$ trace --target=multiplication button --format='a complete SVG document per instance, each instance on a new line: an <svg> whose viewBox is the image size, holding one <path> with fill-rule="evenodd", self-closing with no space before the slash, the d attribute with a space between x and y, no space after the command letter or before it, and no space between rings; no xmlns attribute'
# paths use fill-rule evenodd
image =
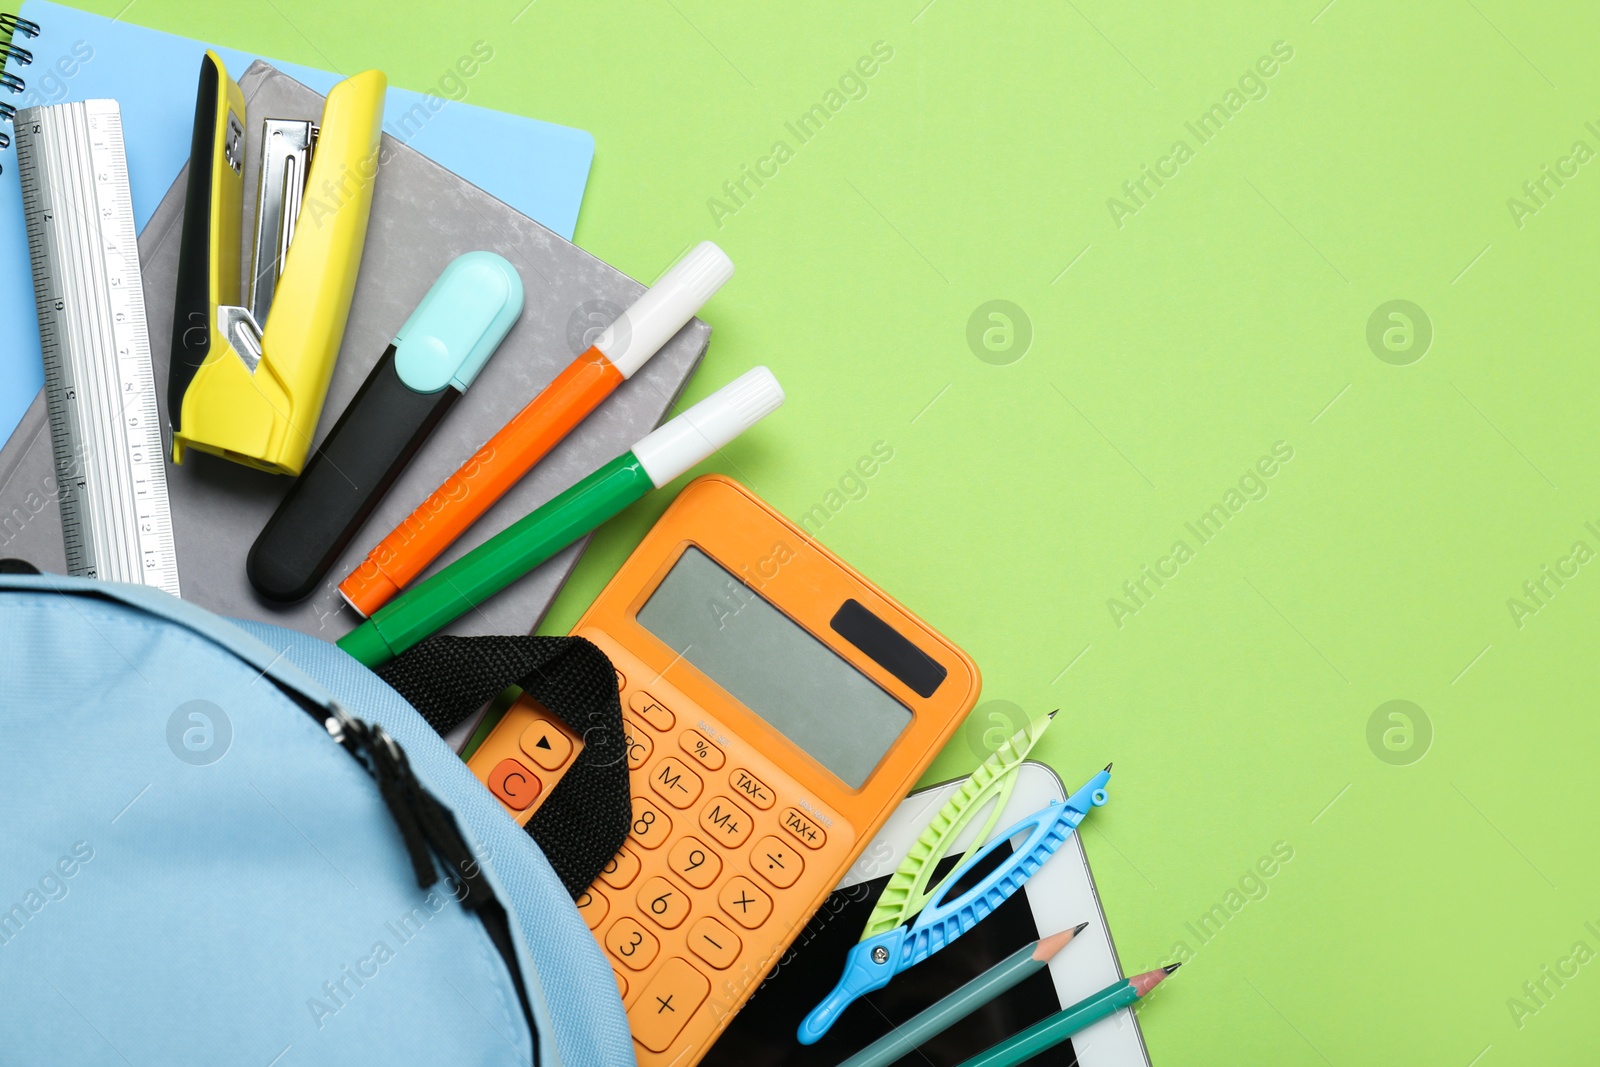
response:
<svg viewBox="0 0 1600 1067"><path fill-rule="evenodd" d="M690 963L678 957L671 957L665 962L628 1011L631 1033L649 1051L659 1053L669 1048L674 1040L710 992L710 980Z"/></svg>
<svg viewBox="0 0 1600 1067"><path fill-rule="evenodd" d="M726 883L718 893L719 906L738 923L748 929L754 929L766 921L773 909L773 899L748 879L741 876L735 876Z"/></svg>

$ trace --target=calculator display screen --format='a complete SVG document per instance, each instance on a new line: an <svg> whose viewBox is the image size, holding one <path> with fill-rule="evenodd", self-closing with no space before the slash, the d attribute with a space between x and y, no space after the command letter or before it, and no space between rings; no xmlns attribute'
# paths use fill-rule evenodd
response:
<svg viewBox="0 0 1600 1067"><path fill-rule="evenodd" d="M912 719L908 709L873 681L693 545L685 551L637 614L638 623L853 788L859 788Z"/></svg>

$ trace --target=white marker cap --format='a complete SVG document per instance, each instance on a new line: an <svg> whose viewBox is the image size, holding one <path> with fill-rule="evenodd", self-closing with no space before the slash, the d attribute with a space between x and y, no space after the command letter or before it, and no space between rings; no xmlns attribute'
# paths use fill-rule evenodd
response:
<svg viewBox="0 0 1600 1067"><path fill-rule="evenodd" d="M606 356L625 378L629 378L684 326L733 274L735 265L714 242L705 241L690 250L613 323L604 330L593 346Z"/></svg>
<svg viewBox="0 0 1600 1067"><path fill-rule="evenodd" d="M663 486L726 445L780 406L786 398L782 388L768 367L760 366L747 372L663 425L638 442L631 450L656 486Z"/></svg>

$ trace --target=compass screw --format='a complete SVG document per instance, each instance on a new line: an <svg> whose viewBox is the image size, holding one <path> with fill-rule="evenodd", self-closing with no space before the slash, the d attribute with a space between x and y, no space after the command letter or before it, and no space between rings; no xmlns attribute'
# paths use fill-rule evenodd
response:
<svg viewBox="0 0 1600 1067"><path fill-rule="evenodd" d="M889 954L886 948L882 946L878 946L873 949L871 956L873 962L880 965L888 962Z"/></svg>

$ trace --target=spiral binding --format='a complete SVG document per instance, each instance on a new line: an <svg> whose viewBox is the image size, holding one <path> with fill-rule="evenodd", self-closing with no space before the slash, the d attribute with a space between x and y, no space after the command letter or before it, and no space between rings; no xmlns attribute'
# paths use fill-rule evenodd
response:
<svg viewBox="0 0 1600 1067"><path fill-rule="evenodd" d="M0 44L0 87L15 95L23 93L27 85L22 77L3 68L14 61L17 66L24 66L33 62L32 52L14 43L18 34L28 38L38 37L41 28L38 23L11 13L0 13L0 31L7 35L5 42ZM16 106L0 100L0 120L12 121L16 114ZM0 150L9 147L11 140L9 133L0 132Z"/></svg>

